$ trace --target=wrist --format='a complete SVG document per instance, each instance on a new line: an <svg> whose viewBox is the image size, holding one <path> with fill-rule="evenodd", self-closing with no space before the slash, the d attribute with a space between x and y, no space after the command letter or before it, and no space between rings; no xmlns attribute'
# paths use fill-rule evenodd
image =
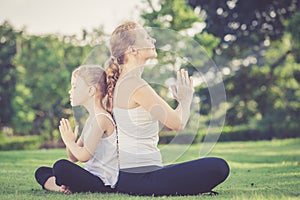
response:
<svg viewBox="0 0 300 200"><path fill-rule="evenodd" d="M71 147L75 144L76 144L76 142L72 140L68 140L70 141L65 141L65 142L66 147L69 151Z"/></svg>
<svg viewBox="0 0 300 200"><path fill-rule="evenodd" d="M190 106L192 102L192 98L183 98L185 99L181 99L177 102L183 106Z"/></svg>

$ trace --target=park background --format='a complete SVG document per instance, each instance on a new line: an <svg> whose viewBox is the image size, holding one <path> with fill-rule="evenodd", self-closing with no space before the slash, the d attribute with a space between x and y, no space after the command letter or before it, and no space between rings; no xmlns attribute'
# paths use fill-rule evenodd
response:
<svg viewBox="0 0 300 200"><path fill-rule="evenodd" d="M245 150L248 144L249 153L256 150L264 151L263 146L270 147L269 151L277 155L278 162L290 162L294 185L289 193L299 196L295 191L299 186L299 173L300 101L300 0L255 0L251 1L231 0L218 1L204 0L177 0L173 1L163 0L143 0L133 9L138 11L138 16L131 16L129 12L123 21L133 19L145 26L154 27L173 30L197 42L215 63L222 75L226 93L225 114L225 123L218 141L222 147L229 141L252 141L247 143L228 143L228 148L234 149L239 146L244 149L236 149L236 155L242 162L246 159L238 155L249 156ZM3 150L33 150L49 148L63 147L57 127L61 117L73 119L73 111L70 105L68 92L71 72L74 68L82 64L96 46L104 47L112 30L112 23L109 28L100 23L97 27L84 28L75 34L55 32L38 34L29 32L25 27L17 29L9 19L0 21L0 83L0 147L3 164L8 153L7 162L12 162L19 151L14 151L10 154ZM204 83L195 88L195 96L200 98L200 106L199 115L201 119L201 124L208 126L211 119L211 101L209 91ZM175 55L159 51L158 63L172 65L170 72L165 72L163 78L160 73L154 73L150 75L166 79L178 64L175 60ZM207 132L199 127L193 141L194 145L201 144ZM183 62L181 66L188 69L190 76L198 72L205 63L194 66ZM166 133L161 135L160 143L169 143L175 134L163 129ZM185 133L186 137L194 136L196 130L192 128ZM162 95L166 94L166 88L157 87L157 92ZM116 13L123 9L121 5L116 4L116 9L110 11ZM181 45L172 44L175 51L181 51ZM83 19L88 12L78 13ZM32 156L31 151L24 151L24 155L28 154ZM189 53L193 56L197 49ZM173 100L169 100L170 105L174 104ZM181 142L191 140L183 138ZM187 155L186 159L194 158ZM4 6L6 1L0 1ZM280 152L281 146L285 152Z"/></svg>
<svg viewBox="0 0 300 200"><path fill-rule="evenodd" d="M171 29L194 40L199 44L198 48L204 48L208 55L216 64L222 74L226 93L226 109L225 124L219 140L253 140L279 138L299 137L300 93L299 87L300 79L300 20L299 1L292 0L286 1L279 0L273 1L254 1L250 3L235 0L227 1L180 1L143 1L139 8L140 17L135 20L146 26ZM41 146L56 146L61 140L57 129L60 118L73 118L73 112L69 102L70 74L73 69L83 63L95 46L105 47L110 33L106 33L102 24L88 32L85 28L79 34L65 35L60 33L35 35L26 33L26 28L20 30L13 27L9 21L3 21L0 26L1 42L0 62L1 70L0 109L0 149L8 149L37 148ZM195 93L200 99L200 116L202 124L209 124L211 113L211 98L206 83L196 87ZM178 55L164 53L158 49L158 63L174 67L166 67L164 73L158 71L151 74L151 78L166 80L170 75L166 69L174 70L178 63ZM181 67L188 69L191 76L205 67L206 62L193 66L188 63L180 63ZM180 52L180 41L172 40L172 52ZM200 142L206 132L198 128L198 136L194 142ZM162 134L162 142L170 141L170 135ZM186 52L185 56L195 57L196 49L191 52ZM159 94L164 95L166 88L157 88ZM98 64L102 65L108 57L106 54ZM195 129L191 129L190 133L194 135ZM155 36L159 40L159 35ZM170 104L175 103L170 100Z"/></svg>

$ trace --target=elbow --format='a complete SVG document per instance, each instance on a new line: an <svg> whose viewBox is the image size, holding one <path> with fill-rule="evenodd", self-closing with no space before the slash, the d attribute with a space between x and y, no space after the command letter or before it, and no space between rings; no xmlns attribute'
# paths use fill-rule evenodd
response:
<svg viewBox="0 0 300 200"><path fill-rule="evenodd" d="M84 163L88 161L89 161L90 158L89 158L81 157L83 158L79 158L78 161Z"/></svg>
<svg viewBox="0 0 300 200"><path fill-rule="evenodd" d="M86 161L90 160L91 156L83 155L84 156L80 156L78 159L78 161L82 162L83 163L88 162Z"/></svg>
<svg viewBox="0 0 300 200"><path fill-rule="evenodd" d="M82 162L83 163L84 163L91 159L92 157L92 155L84 148L83 148L79 156L77 157L78 161Z"/></svg>
<svg viewBox="0 0 300 200"><path fill-rule="evenodd" d="M84 159L79 159L80 162L84 163L88 161L89 159L82 158Z"/></svg>
<svg viewBox="0 0 300 200"><path fill-rule="evenodd" d="M78 159L71 157L69 157L71 161L75 163L78 162Z"/></svg>
<svg viewBox="0 0 300 200"><path fill-rule="evenodd" d="M180 124L178 124L172 128L173 130L178 131L184 130L185 126L185 125L178 123Z"/></svg>
<svg viewBox="0 0 300 200"><path fill-rule="evenodd" d="M183 130L185 128L185 124L180 121L181 120L176 120L176 121L168 125L167 127L173 130L178 131Z"/></svg>
<svg viewBox="0 0 300 200"><path fill-rule="evenodd" d="M183 122L181 118L177 117L179 118L176 118L171 121L167 124L166 125L167 127L171 129L176 131L180 131L184 129L186 125L187 124Z"/></svg>

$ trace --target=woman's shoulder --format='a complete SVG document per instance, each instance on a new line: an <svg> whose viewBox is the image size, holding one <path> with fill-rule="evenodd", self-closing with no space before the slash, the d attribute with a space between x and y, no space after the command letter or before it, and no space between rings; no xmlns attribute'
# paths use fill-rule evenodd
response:
<svg viewBox="0 0 300 200"><path fill-rule="evenodd" d="M128 103L132 97L139 89L144 88L144 87L149 85L145 80L139 77L134 76L130 76L120 80L114 94L114 105L118 105L121 107L126 107Z"/></svg>
<svg viewBox="0 0 300 200"><path fill-rule="evenodd" d="M118 81L118 86L121 87L134 88L146 85L148 85L148 84L143 78L136 76L127 76Z"/></svg>

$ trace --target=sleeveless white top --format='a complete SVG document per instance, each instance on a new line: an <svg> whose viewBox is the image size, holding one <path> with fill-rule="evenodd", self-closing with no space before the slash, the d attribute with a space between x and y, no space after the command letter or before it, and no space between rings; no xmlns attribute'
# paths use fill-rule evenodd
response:
<svg viewBox="0 0 300 200"><path fill-rule="evenodd" d="M157 146L159 140L158 133L159 129L158 122L147 110L140 106L132 109L126 109L114 107L113 110L114 115L117 126L118 134L119 151L120 169L124 169L140 167L153 166L162 166L162 160L160 151Z"/></svg>
<svg viewBox="0 0 300 200"><path fill-rule="evenodd" d="M119 170L117 154L117 145L116 130L114 130L114 132L109 136L101 139L92 157L87 162L83 163L85 169L93 174L97 176L103 181L106 186L111 186L111 188L114 188L117 182L119 173ZM86 131L83 136L83 141L84 145L89 135L90 131ZM108 114L104 113L99 113L95 116L104 115L107 117L115 124L111 117Z"/></svg>

